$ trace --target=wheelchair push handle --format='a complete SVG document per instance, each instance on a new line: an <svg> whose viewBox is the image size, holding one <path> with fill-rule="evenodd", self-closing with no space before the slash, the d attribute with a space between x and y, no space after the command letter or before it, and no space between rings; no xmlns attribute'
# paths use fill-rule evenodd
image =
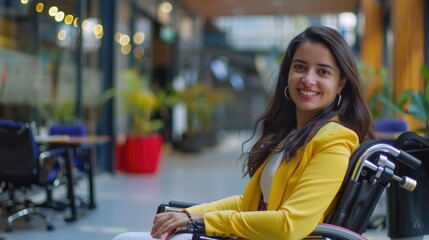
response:
<svg viewBox="0 0 429 240"><path fill-rule="evenodd" d="M368 148L362 156L363 158L364 159L369 156L375 153L380 152L385 152L389 154L390 156L394 157L401 162L413 169L417 169L421 165L421 161L404 151L396 148L388 144L384 143L378 143Z"/></svg>
<svg viewBox="0 0 429 240"><path fill-rule="evenodd" d="M395 158L404 164L413 169L417 169L421 165L421 161L416 158L408 153L402 150L396 148L388 144L380 142L373 142L376 143L372 145L368 145L367 149L361 154L358 160L361 164L358 164L359 168L354 171L352 179L356 181L360 176L364 166L368 167L374 171L378 171L378 166L371 163L373 162L366 160L375 154L381 156L385 154L391 158ZM395 176L394 180L398 181L404 188L410 191L414 189L416 184L414 180L407 177L399 177ZM378 159L383 162L382 165L392 169L392 171L395 167L395 165L387 159L383 160L383 158Z"/></svg>
<svg viewBox="0 0 429 240"><path fill-rule="evenodd" d="M421 163L421 161L408 153L402 150L399 150L399 153L397 157L398 160L405 164L413 169L416 169L420 167Z"/></svg>

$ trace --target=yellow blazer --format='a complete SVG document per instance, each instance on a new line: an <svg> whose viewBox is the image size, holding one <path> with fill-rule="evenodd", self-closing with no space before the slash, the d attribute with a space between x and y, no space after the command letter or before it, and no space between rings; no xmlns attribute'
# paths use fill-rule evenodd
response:
<svg viewBox="0 0 429 240"><path fill-rule="evenodd" d="M330 122L321 128L307 145L297 152L296 156L288 163L282 162L276 172L273 181L267 211L257 211L258 206L261 196L259 181L260 176L267 161L259 168L251 178L244 191L243 195L228 197L214 202L198 205L187 209L190 213L203 214L207 235L214 236L221 236L238 237L257 240L268 239L272 240L283 239L292 240L305 238L331 211L336 201L336 196L345 175L350 157L359 144L359 139L355 132L335 122Z"/></svg>

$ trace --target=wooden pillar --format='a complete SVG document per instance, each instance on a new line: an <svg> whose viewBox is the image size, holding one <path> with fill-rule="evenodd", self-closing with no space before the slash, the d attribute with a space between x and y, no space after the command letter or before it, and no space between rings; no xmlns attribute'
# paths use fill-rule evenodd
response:
<svg viewBox="0 0 429 240"><path fill-rule="evenodd" d="M421 73L421 69L424 64L424 0L409 0L405 1L401 0L391 0L391 13L393 36L393 66L391 66L394 80L394 96L397 98L404 90L423 90L424 82ZM412 130L422 124L410 117L406 117L409 122Z"/></svg>
<svg viewBox="0 0 429 240"><path fill-rule="evenodd" d="M371 68L377 69L383 66L383 20L382 7L379 1L375 0L361 0L361 11L365 18L364 31L362 38L360 57L361 64L365 64ZM381 80L380 76L375 76L374 75L375 79L366 79L370 82L366 86L367 97L368 99L376 92L380 90L381 86ZM363 77L367 78L370 77L364 74Z"/></svg>

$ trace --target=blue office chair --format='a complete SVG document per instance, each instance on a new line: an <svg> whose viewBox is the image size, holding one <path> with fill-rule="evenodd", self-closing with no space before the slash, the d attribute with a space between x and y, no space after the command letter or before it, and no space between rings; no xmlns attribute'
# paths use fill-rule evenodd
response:
<svg viewBox="0 0 429 240"><path fill-rule="evenodd" d="M385 132L404 132L408 130L408 124L404 119L392 118L381 118L383 119L378 119L374 121L374 126L376 131Z"/></svg>
<svg viewBox="0 0 429 240"><path fill-rule="evenodd" d="M90 152L88 146L74 146L73 149L73 157L72 161L73 167L73 184L78 183L85 175L89 173L89 164ZM49 129L49 135L65 135L79 137L86 136L87 132L86 128L84 124L79 122L80 123L68 124L53 124ZM76 204L81 207L92 208L91 201L86 200L81 197L75 196L76 200L77 200ZM57 202L57 204L61 209L65 205L60 202ZM52 145L51 143L50 147L61 147L61 145Z"/></svg>
<svg viewBox="0 0 429 240"><path fill-rule="evenodd" d="M75 124L53 124L49 129L49 135L56 135L81 136L85 136L87 135L87 131L85 125L82 123L77 123ZM86 159L88 156L88 148L84 146L78 146L80 147L75 147L73 153L74 158L73 161L74 167L75 167L81 171L86 171L87 169L86 163Z"/></svg>
<svg viewBox="0 0 429 240"><path fill-rule="evenodd" d="M374 128L376 132L398 133L400 133L405 132L409 130L409 127L407 121L403 119L395 118L380 118L382 119L378 119L374 120ZM393 145L393 140L389 141L387 140L382 141L388 144Z"/></svg>
<svg viewBox="0 0 429 240"><path fill-rule="evenodd" d="M59 183L64 171L64 160L62 156L66 150L59 148L40 152L37 144L34 139L33 133L30 124L23 123L4 120L0 120L0 181L4 182L9 195L8 201L2 203L2 207L8 212L6 231L12 231L12 224L15 220L24 216L28 217L34 215L43 219L48 230L54 229L50 218L41 212L35 204L27 198L25 194L28 189L36 185L45 187L45 188L57 186ZM21 189L24 193L24 198L22 202L16 199L15 192Z"/></svg>

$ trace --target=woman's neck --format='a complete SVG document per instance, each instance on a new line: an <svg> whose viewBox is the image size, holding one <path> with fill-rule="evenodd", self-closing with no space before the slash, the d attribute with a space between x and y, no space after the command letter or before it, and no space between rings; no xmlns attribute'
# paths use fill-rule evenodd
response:
<svg viewBox="0 0 429 240"><path fill-rule="evenodd" d="M299 111L297 111L296 114L296 129L298 130L300 129L308 122L313 118L315 114L307 112Z"/></svg>

